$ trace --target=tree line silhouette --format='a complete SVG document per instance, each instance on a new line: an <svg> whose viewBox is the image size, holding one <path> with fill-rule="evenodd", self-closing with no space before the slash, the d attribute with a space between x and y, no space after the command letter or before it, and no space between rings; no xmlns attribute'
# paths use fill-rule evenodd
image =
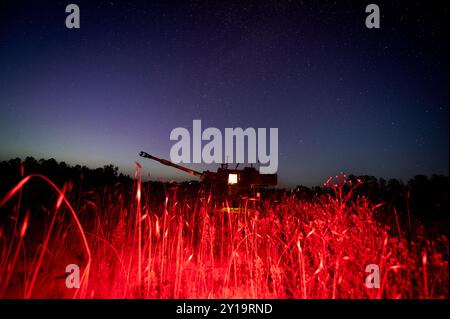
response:
<svg viewBox="0 0 450 319"><path fill-rule="evenodd" d="M391 179L387 180L366 175L362 176L349 175L346 179L355 185L359 179L363 182L353 191L355 196L365 196L375 203L383 203L385 212L391 212L395 209L402 223L411 224L411 218L420 220L424 225L438 228L440 232L448 232L449 196L449 176L439 175L426 176L422 175L415 176L406 183L397 179ZM92 190L97 191L103 187L118 185L125 188L133 185L133 180L130 176L119 173L118 167L110 164L102 167L93 169L86 166L70 165L64 162L59 162L52 158L36 160L32 157L26 157L24 161L18 158L0 162L0 199L4 196L7 192L25 176L32 174L41 174L46 176L60 188L69 180L72 184L72 189L87 191ZM323 195L333 193L329 187L322 186L310 187L299 185L293 190L293 194L303 200L314 200ZM149 188L159 193L163 192L170 183L154 181L146 183ZM49 192L41 188L33 188L30 201ZM199 182L187 182L179 184L185 189L190 188L197 190L199 186ZM279 189L273 192L280 194L288 191Z"/></svg>

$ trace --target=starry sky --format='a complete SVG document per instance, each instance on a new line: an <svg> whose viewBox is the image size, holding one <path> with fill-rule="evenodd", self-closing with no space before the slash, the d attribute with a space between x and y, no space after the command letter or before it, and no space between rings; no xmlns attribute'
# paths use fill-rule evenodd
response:
<svg viewBox="0 0 450 319"><path fill-rule="evenodd" d="M365 6L374 1L186 1L179 3L168 1L18 1L0 1L0 160L18 157L54 158L69 163L97 167L112 163L125 173L132 173L136 159L144 166L144 176L151 179L174 180L190 179L189 175L138 157L138 152L142 150L167 159L173 142L169 140L170 131L177 127L192 128L192 119L202 119L202 127L277 127L279 131L279 184L284 187L321 184L327 177L341 172L407 179L417 174L448 174L449 151L448 56L448 5L425 1L376 2L381 9L381 28L368 30L365 25ZM70 30L65 27L65 6L73 2L79 5L81 13L81 29ZM188 167L214 170L214 166L195 164Z"/></svg>

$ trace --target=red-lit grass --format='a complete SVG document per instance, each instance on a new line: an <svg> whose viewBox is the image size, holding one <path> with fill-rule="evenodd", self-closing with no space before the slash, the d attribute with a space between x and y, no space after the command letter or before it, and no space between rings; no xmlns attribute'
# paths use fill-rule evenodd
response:
<svg viewBox="0 0 450 319"><path fill-rule="evenodd" d="M130 191L119 186L84 194L85 201L75 211L67 200L65 187L61 190L44 176L37 175L27 176L0 201L0 214L11 214L13 222L0 226L0 297L39 298L439 298L448 297L448 240L443 236L428 240L407 232L398 221L392 227L382 224L376 216L381 206L370 203L366 198L353 196L352 190L344 192L345 177L327 181L325 185L335 189L335 196L324 196L308 203L288 194L280 201L264 201L259 208L244 205L238 211L227 206L216 207L210 196L200 193L194 197L179 193L176 188L168 190L162 200L153 192L141 185L140 165L135 173L136 183ZM22 188L33 177L43 178L56 192L58 197L55 207L49 210L44 222L37 223L30 212L19 214ZM78 264L82 272L80 289L68 289L65 285L65 266L72 263ZM380 266L381 289L370 289L365 286L367 264L376 264ZM13 211L6 210L7 203L12 201L17 203ZM39 240L34 233L43 234ZM443 253L438 247L446 247Z"/></svg>

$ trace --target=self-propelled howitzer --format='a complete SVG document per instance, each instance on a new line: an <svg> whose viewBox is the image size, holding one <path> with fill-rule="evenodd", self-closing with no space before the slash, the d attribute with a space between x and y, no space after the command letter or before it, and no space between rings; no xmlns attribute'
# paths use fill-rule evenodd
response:
<svg viewBox="0 0 450 319"><path fill-rule="evenodd" d="M242 169L238 169L238 165L233 169L229 169L227 164L223 164L218 168L217 172L206 171L200 172L174 163L167 160L156 157L145 152L141 151L139 154L140 156L154 160L164 165L176 168L187 173L200 178L203 183L215 191L215 193L220 193L224 195L256 195L258 189L265 186L273 186L277 185L277 174L261 174L255 167L245 167Z"/></svg>

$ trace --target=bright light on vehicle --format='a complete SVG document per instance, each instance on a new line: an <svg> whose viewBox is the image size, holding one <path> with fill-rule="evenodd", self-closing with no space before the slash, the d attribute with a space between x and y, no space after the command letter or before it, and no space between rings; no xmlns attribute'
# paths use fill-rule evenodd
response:
<svg viewBox="0 0 450 319"><path fill-rule="evenodd" d="M238 174L229 174L228 180L228 184L237 184L238 180Z"/></svg>

